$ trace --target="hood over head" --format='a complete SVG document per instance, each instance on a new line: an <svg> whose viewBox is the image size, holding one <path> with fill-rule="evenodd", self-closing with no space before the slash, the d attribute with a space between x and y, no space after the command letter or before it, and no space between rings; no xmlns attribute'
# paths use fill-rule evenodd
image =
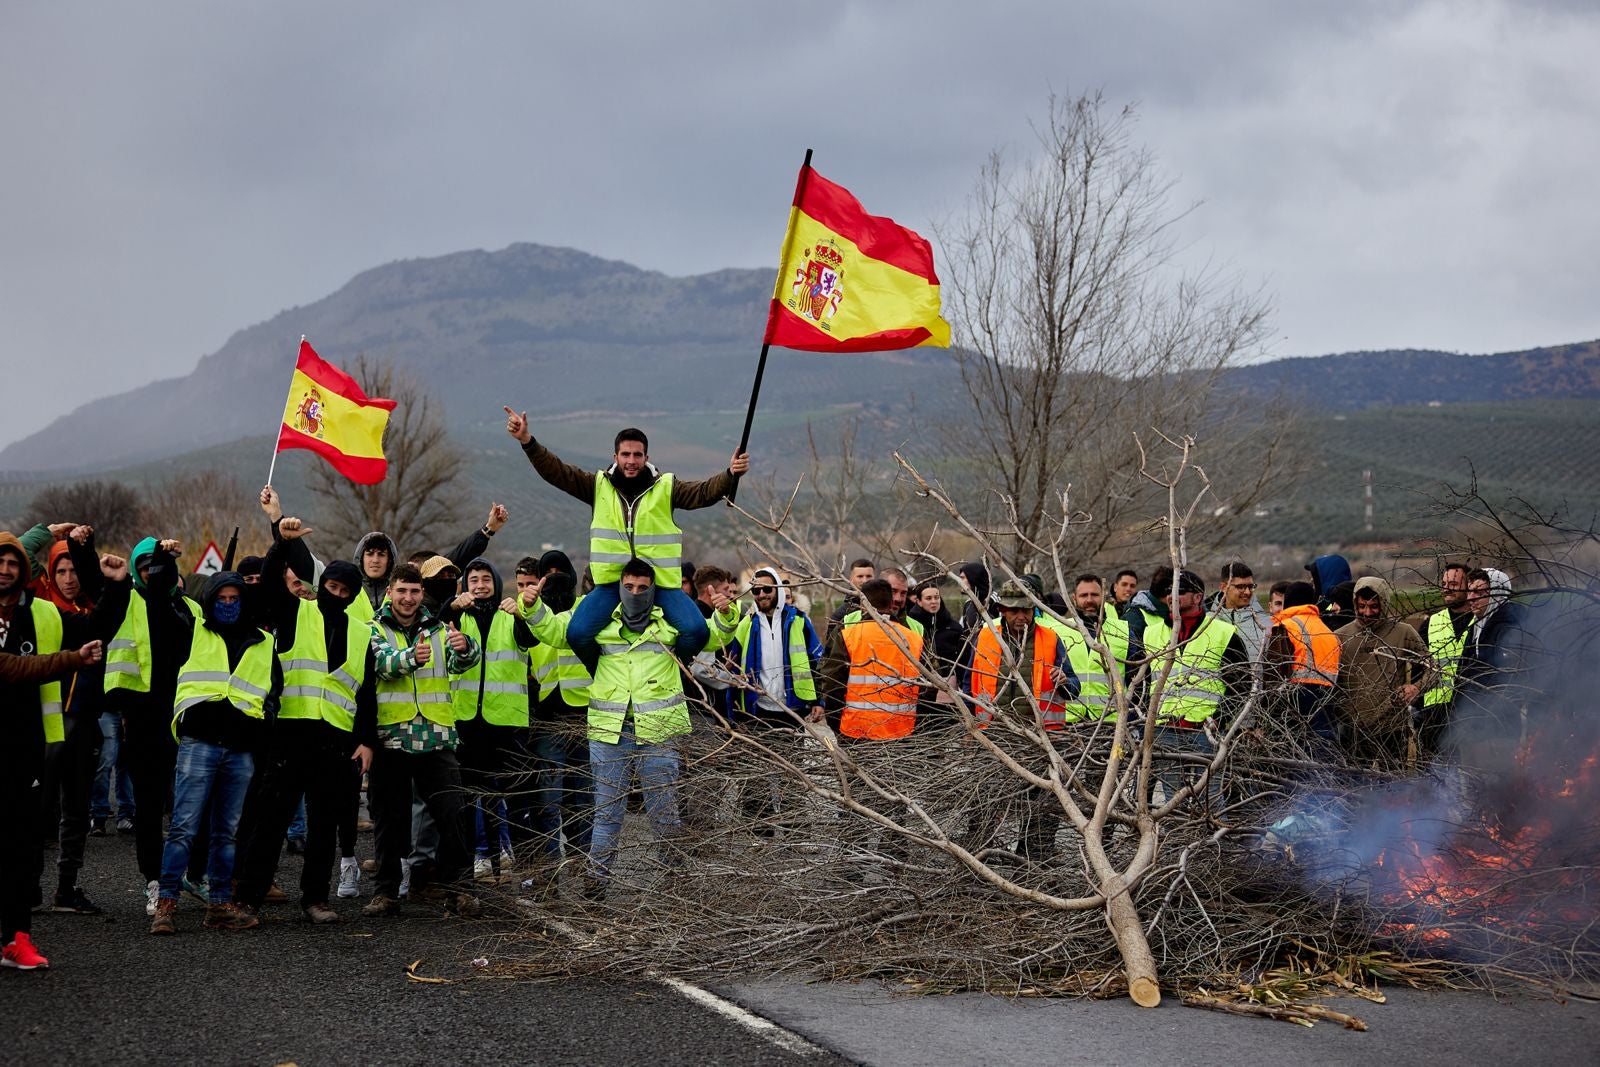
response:
<svg viewBox="0 0 1600 1067"><path fill-rule="evenodd" d="M28 554L17 536L9 531L0 531L0 553L11 554L16 556L21 566L21 570L16 588L21 589L28 584L31 564Z"/></svg>
<svg viewBox="0 0 1600 1067"><path fill-rule="evenodd" d="M247 555L240 560L236 569L242 577L259 576L262 572L265 558L255 555Z"/></svg>
<svg viewBox="0 0 1600 1067"><path fill-rule="evenodd" d="M990 575L987 568L982 562L970 562L961 565L958 569L958 573L966 582L976 599L980 601L988 600L991 589Z"/></svg>
<svg viewBox="0 0 1600 1067"><path fill-rule="evenodd" d="M1491 611L1501 606L1510 596L1512 591L1511 580L1505 572L1494 568L1484 568L1489 578L1489 594L1491 605Z"/></svg>
<svg viewBox="0 0 1600 1067"><path fill-rule="evenodd" d="M473 559L468 563L462 574L463 590L465 586L465 579L470 572L477 570L485 570L492 576L493 584L492 603L497 606L504 597L502 577L495 566L487 558L479 556Z"/></svg>
<svg viewBox="0 0 1600 1067"><path fill-rule="evenodd" d="M1359 598L1364 593L1375 594L1379 599L1383 612L1387 613L1392 600L1392 589L1389 583L1383 579L1375 576L1369 576L1358 579L1354 584L1354 595Z"/></svg>
<svg viewBox="0 0 1600 1067"><path fill-rule="evenodd" d="M540 591L540 598L548 609L558 614L572 608L575 603L576 583L571 575L557 570L544 578Z"/></svg>
<svg viewBox="0 0 1600 1067"><path fill-rule="evenodd" d="M138 572L139 564L155 554L159 542L157 538L150 536L142 539L134 547L129 558L129 572L135 588L141 590L146 589L146 583Z"/></svg>
<svg viewBox="0 0 1600 1067"><path fill-rule="evenodd" d="M40 584L44 597L65 612L80 612L88 607L87 599L81 597L78 603L66 598L55 584L55 571L57 562L63 557L69 555L71 545L64 539L51 545ZM80 590L82 580L80 576Z"/></svg>
<svg viewBox="0 0 1600 1067"><path fill-rule="evenodd" d="M1353 576L1348 562L1342 555L1330 554L1317 557L1308 563L1305 568L1310 574L1315 596L1320 598L1339 583L1351 581Z"/></svg>
<svg viewBox="0 0 1600 1067"><path fill-rule="evenodd" d="M216 615L216 600L221 591L231 586L239 591L242 605L247 586L240 574L235 571L221 571L206 580L199 599L207 622L216 626L229 626L238 624L243 618L242 613L231 620L221 620Z"/></svg>
<svg viewBox="0 0 1600 1067"><path fill-rule="evenodd" d="M398 562L398 553L394 540L381 531L372 531L363 536L357 543L353 556L353 561L364 582L369 585L386 585L390 575ZM388 553L388 565L383 575L375 580L366 577L363 565L363 557L367 549L378 547L386 549Z"/></svg>
<svg viewBox="0 0 1600 1067"><path fill-rule="evenodd" d="M577 571L566 552L559 550L552 550L542 553L537 562L537 576L542 577L548 573L554 568L572 577L575 584L577 580Z"/></svg>

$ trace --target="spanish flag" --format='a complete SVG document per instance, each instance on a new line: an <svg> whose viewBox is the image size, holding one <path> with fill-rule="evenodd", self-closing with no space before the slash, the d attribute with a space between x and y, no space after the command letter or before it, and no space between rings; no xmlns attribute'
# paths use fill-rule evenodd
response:
<svg viewBox="0 0 1600 1067"><path fill-rule="evenodd" d="M386 465L382 443L387 421L396 404L394 400L368 397L351 376L321 358L303 337L275 451L306 448L322 456L339 472L357 484L374 484L386 478Z"/></svg>
<svg viewBox="0 0 1600 1067"><path fill-rule="evenodd" d="M887 218L869 215L852 193L819 175L808 165L801 168L763 342L793 349L828 352L866 352L924 346L949 347L950 328L940 315L939 281L935 275L932 248L926 239Z"/></svg>

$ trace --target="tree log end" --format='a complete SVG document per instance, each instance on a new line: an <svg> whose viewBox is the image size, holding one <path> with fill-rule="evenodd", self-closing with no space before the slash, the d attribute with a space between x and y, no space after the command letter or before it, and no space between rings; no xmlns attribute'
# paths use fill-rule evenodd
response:
<svg viewBox="0 0 1600 1067"><path fill-rule="evenodd" d="M1148 977L1136 977L1129 984L1129 997L1139 1006L1145 1008L1155 1008L1161 1003L1161 995L1158 983Z"/></svg>

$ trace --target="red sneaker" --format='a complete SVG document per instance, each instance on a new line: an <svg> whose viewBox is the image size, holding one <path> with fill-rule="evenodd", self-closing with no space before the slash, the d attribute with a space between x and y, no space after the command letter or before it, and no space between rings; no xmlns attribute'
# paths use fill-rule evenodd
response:
<svg viewBox="0 0 1600 1067"><path fill-rule="evenodd" d="M12 942L6 945L0 953L0 964L5 967L26 970L47 969L50 962L37 951L28 933L18 932Z"/></svg>

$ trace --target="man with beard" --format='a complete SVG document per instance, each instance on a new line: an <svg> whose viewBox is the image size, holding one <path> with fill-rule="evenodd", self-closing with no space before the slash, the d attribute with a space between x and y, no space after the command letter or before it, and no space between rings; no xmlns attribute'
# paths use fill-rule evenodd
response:
<svg viewBox="0 0 1600 1067"><path fill-rule="evenodd" d="M1415 758L1410 712L1420 695L1427 676L1428 649L1413 627L1389 615L1392 594L1389 584L1378 577L1363 577L1354 584L1355 621L1334 631L1341 642L1337 690L1341 696L1340 735L1346 754L1356 763L1396 770Z"/></svg>

